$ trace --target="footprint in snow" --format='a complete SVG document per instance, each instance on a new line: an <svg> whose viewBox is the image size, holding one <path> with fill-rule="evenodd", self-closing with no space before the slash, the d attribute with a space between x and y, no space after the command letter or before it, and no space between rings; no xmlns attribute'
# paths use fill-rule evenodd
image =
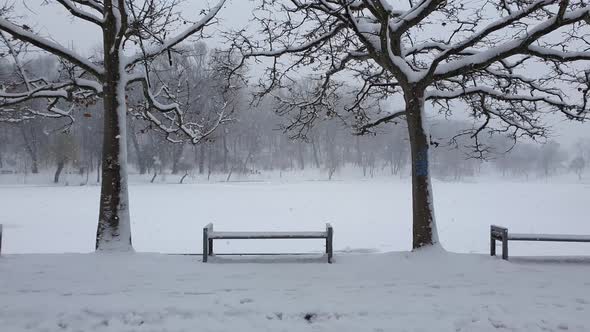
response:
<svg viewBox="0 0 590 332"><path fill-rule="evenodd" d="M313 321L317 316L317 314L313 313L306 313L304 316L304 318L307 322L312 323Z"/></svg>
<svg viewBox="0 0 590 332"><path fill-rule="evenodd" d="M282 320L283 318L283 313L281 312L276 312L272 315L268 315L265 317L269 320L273 320L275 319Z"/></svg>

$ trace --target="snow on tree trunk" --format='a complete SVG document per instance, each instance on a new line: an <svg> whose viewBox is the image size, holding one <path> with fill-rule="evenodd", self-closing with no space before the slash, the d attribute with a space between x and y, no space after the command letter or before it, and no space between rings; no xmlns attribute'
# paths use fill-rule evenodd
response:
<svg viewBox="0 0 590 332"><path fill-rule="evenodd" d="M105 10L114 14L106 16L104 34L104 50L111 50L104 55L105 77L103 82L104 106L104 122L101 193L100 200L99 220L97 229L96 246L96 251L132 251L128 192L127 173L127 163L126 106L125 89L126 85L124 65L121 63L122 59L120 48L116 46L120 41L121 36L117 34L120 23L120 19L114 10Z"/></svg>
<svg viewBox="0 0 590 332"><path fill-rule="evenodd" d="M423 116L424 112L424 99L423 92L413 88L406 96L406 114L410 139L411 153L412 179L413 221L413 248L415 249L438 244L438 237L435 220L433 201L433 196L430 177L429 152L429 141L425 129Z"/></svg>
<svg viewBox="0 0 590 332"><path fill-rule="evenodd" d="M96 241L96 250L123 251L132 251L128 194L127 173L127 157L125 131L126 121L125 108L124 87L120 87L121 82L114 82L109 80L105 85L105 102L102 168L102 175L99 220Z"/></svg>

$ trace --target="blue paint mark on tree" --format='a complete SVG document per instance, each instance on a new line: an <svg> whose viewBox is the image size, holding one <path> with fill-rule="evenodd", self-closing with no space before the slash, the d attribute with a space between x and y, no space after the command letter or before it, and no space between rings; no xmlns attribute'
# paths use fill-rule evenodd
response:
<svg viewBox="0 0 590 332"><path fill-rule="evenodd" d="M426 148L422 148L418 153L414 162L415 164L415 171L417 176L427 176L428 174L428 149Z"/></svg>

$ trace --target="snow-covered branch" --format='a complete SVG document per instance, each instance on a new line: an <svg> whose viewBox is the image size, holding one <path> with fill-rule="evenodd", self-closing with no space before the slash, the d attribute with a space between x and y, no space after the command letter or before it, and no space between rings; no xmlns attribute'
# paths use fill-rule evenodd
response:
<svg viewBox="0 0 590 332"><path fill-rule="evenodd" d="M176 143L187 141L196 144L207 138L222 124L232 121L229 114L227 102L219 106L214 120L207 123L200 121L192 121L178 102L163 102L158 99L159 94L154 94L145 74L137 74L129 78L128 85L136 84L140 84L142 88L143 96L146 102L144 107L140 107L139 111L131 109L131 113L144 119L153 124L156 128L164 133L169 141ZM164 92L169 89L163 85L159 92ZM175 97L167 94L170 98Z"/></svg>
<svg viewBox="0 0 590 332"><path fill-rule="evenodd" d="M570 116L575 117L579 115L568 112L566 110L576 108L575 104L566 103L563 99L554 99L547 96L539 96L532 94L515 94L507 93L485 86L476 86L474 87L469 87L450 91L430 90L426 92L425 99L428 100L449 100L472 95L483 95L491 97L497 100L506 101L512 101L536 103L539 102L562 109Z"/></svg>
<svg viewBox="0 0 590 332"><path fill-rule="evenodd" d="M555 2L554 0L539 0L519 11L513 13L506 17L497 20L491 23L481 30L460 42L453 44L437 43L434 45L426 45L426 47L431 46L442 51L432 62L429 72L431 75L437 68L438 64L452 56L457 55L480 42L485 38L495 32L503 29L526 17L530 14L538 10Z"/></svg>
<svg viewBox="0 0 590 332"><path fill-rule="evenodd" d="M99 26L102 26L104 22L104 19L97 16L92 13L85 10L77 6L76 5L76 1L70 0L55 0L58 2L70 12L74 16L81 19L95 24ZM88 4L92 5L91 3Z"/></svg>
<svg viewBox="0 0 590 332"><path fill-rule="evenodd" d="M3 31L24 42L28 43L66 60L78 66L89 73L100 79L104 73L104 69L100 66L95 64L71 50L68 49L48 39L42 37L32 32L27 28L21 27L3 18L0 18L0 31Z"/></svg>
<svg viewBox="0 0 590 332"><path fill-rule="evenodd" d="M539 48L531 45L531 44L550 33L562 27L580 22L585 22L590 19L590 9L586 8L582 8L568 12L563 10L529 29L520 37L495 46L483 51L445 63L439 65L432 71L436 80L438 80L458 75L466 71L472 71L484 68L495 62L518 54L533 55L538 55L542 57L550 57L555 55L555 51L549 50L545 53L543 48ZM568 1L562 1L560 8L566 8ZM545 4L545 1L538 2ZM555 0L549 2L555 3Z"/></svg>
<svg viewBox="0 0 590 332"><path fill-rule="evenodd" d="M226 0L219 0L216 6L212 7L204 17L177 35L172 37L167 38L161 42L161 44L152 48L145 49L145 51L132 57L127 60L127 67L131 67L139 62L154 58L163 53L176 46L188 38L203 30L214 19L225 3Z"/></svg>
<svg viewBox="0 0 590 332"><path fill-rule="evenodd" d="M545 47L534 45L529 45L526 53L545 60L555 60L562 63L575 61L586 60L586 61L590 60L590 52L568 52L560 51L553 49Z"/></svg>
<svg viewBox="0 0 590 332"><path fill-rule="evenodd" d="M404 110L400 110L398 111L393 112L390 114L382 117L376 120L369 123L363 125L358 128L355 134L360 135L364 135L370 132L370 129L378 126L384 123L387 123L392 121L405 115L407 114Z"/></svg>
<svg viewBox="0 0 590 332"><path fill-rule="evenodd" d="M104 10L104 6L102 1L98 0L70 0L71 2L87 7L96 11L96 12L103 13Z"/></svg>

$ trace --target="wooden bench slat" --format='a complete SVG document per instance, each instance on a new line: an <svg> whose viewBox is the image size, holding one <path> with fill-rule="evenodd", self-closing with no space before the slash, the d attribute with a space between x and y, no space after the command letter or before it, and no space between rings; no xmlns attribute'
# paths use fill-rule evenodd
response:
<svg viewBox="0 0 590 332"><path fill-rule="evenodd" d="M212 232L208 234L210 239L321 239L327 237L327 232Z"/></svg>
<svg viewBox="0 0 590 332"><path fill-rule="evenodd" d="M518 233L508 233L508 240L521 241L537 241L560 242L590 242L590 235L581 235L559 234L540 234Z"/></svg>

